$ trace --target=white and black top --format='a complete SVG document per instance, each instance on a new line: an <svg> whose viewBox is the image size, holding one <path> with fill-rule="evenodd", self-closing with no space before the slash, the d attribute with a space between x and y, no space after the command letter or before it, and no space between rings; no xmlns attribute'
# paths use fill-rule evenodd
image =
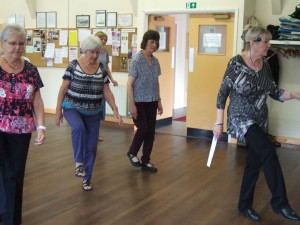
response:
<svg viewBox="0 0 300 225"><path fill-rule="evenodd" d="M99 67L95 74L86 74L82 69L79 64L77 60L73 60L69 65L64 74L63 77L64 80L70 80L71 82L69 87L67 91L62 104L63 108L72 109L76 109L81 113L85 115L96 115L101 113L101 107L103 95L103 85L110 83L104 65L100 63Z"/></svg>
<svg viewBox="0 0 300 225"><path fill-rule="evenodd" d="M228 64L218 95L217 100L217 109L224 109L228 97L230 97L230 102L228 107L227 132L240 141L244 141L244 136L248 129L253 124L258 124L265 132L267 131L268 115L268 110L266 101L268 95L278 101L282 101L280 98L285 90L278 89L272 77L270 68L268 62L264 60L262 69L259 71L255 71L248 67L241 56L239 55L233 57Z"/></svg>

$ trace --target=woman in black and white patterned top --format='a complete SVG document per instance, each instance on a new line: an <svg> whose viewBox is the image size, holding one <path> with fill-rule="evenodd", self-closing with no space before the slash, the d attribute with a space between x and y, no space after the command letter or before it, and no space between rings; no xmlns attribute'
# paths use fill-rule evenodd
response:
<svg viewBox="0 0 300 225"><path fill-rule="evenodd" d="M63 76L63 81L58 94L55 122L58 127L61 124L64 116L71 127L72 133L72 144L74 153L75 169L75 176L83 178L82 184L84 191L90 191L93 187L91 182L93 167L95 161L100 124L102 98L105 97L119 123L123 122L115 102L114 96L109 87L109 80L105 69L105 65L101 64L98 60L101 46L99 38L93 35L90 35L81 41L81 49L84 54L80 59L74 60L70 63Z"/></svg>
<svg viewBox="0 0 300 225"><path fill-rule="evenodd" d="M245 48L241 55L234 56L228 64L217 98L217 119L213 129L214 134L216 138L220 138L223 130L224 111L227 98L230 97L230 102L228 108L228 113L227 130L230 135L240 141L245 141L247 148L247 162L243 178L238 206L239 211L246 217L257 222L261 218L252 208L255 186L259 175L259 171L262 166L268 186L272 194L272 198L271 202L273 210L277 213L288 219L295 220L300 220L299 216L292 210L287 199L284 179L274 145L267 137L266 133L267 129L268 110L266 101L268 96L278 101L282 102L292 99L300 99L300 93L278 89L272 77L270 68L268 62L264 59L270 47L271 34L266 29L259 27L251 27L245 31L242 37L245 43Z"/></svg>

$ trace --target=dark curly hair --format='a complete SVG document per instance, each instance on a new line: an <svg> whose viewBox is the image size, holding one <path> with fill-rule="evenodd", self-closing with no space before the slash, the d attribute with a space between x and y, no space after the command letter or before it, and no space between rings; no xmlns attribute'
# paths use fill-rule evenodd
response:
<svg viewBox="0 0 300 225"><path fill-rule="evenodd" d="M149 30L145 32L143 36L143 39L141 43L141 49L145 50L147 42L149 41L147 40L153 40L157 41L157 49L159 48L159 44L160 36L158 32L154 30Z"/></svg>

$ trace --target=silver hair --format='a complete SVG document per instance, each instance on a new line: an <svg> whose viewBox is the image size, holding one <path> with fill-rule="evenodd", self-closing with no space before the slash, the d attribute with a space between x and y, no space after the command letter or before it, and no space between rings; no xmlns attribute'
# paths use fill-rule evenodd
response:
<svg viewBox="0 0 300 225"><path fill-rule="evenodd" d="M100 50L101 48L101 42L99 38L94 35L89 35L81 41L80 45L82 53L86 53L88 51L93 51Z"/></svg>
<svg viewBox="0 0 300 225"><path fill-rule="evenodd" d="M10 36L15 35L22 37L24 40L25 42L26 38L26 34L25 29L21 26L17 24L9 24L5 25L0 34L0 41L3 42L7 40Z"/></svg>
<svg viewBox="0 0 300 225"><path fill-rule="evenodd" d="M245 28L243 33L245 33L244 38L244 49L242 50L249 50L250 48L250 43L251 41L256 42L260 42L262 38L266 38L267 40L271 40L272 38L272 34L266 29L262 27L255 26L253 27L250 26ZM242 37L243 39L243 36Z"/></svg>

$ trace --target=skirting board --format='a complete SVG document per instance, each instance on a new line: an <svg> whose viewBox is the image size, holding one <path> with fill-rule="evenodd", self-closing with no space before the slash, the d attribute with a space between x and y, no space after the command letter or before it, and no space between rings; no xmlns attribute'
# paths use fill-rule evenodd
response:
<svg viewBox="0 0 300 225"><path fill-rule="evenodd" d="M300 148L300 139L298 138L292 138L288 137L276 136L275 138L277 142L278 142L284 145L286 144L287 145L292 145L299 146ZM234 138L228 138L228 143L231 143L236 144L237 142L238 141Z"/></svg>

